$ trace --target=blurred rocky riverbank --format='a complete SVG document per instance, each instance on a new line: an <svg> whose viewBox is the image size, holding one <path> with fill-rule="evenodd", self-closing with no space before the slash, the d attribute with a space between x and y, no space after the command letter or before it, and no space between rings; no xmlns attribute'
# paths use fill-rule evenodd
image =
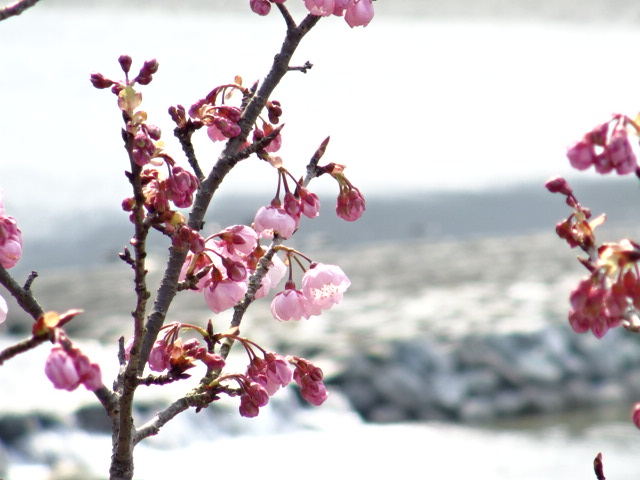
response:
<svg viewBox="0 0 640 480"><path fill-rule="evenodd" d="M363 419L374 422L429 421L485 422L505 418L631 403L640 397L640 350L637 337L618 329L599 341L590 335L576 335L567 326L568 294L584 273L573 252L553 234L553 224L569 213L561 198L524 188L517 193L467 194L372 201L362 223L315 226L301 231L296 246L317 261L341 265L353 282L341 305L307 321L278 323L270 316L268 299L259 300L247 313L242 333L270 350L312 358L324 369L330 389ZM86 311L67 326L72 338L98 340L112 347L111 364L115 366L115 339L129 334L132 301L130 269L119 261L101 260L126 238L126 222L119 227L104 227L88 239L79 238L76 244L60 246L60 257L51 257L32 286L44 309L82 308ZM607 240L634 235L638 229L621 230L620 225L633 219L633 212L623 200L639 193L631 187L627 192L618 185L584 188L580 198L596 212L611 211L612 227L603 231ZM66 423L50 412L29 413L22 405L14 411L8 403L0 416L0 441L13 447L31 445L25 439ZM204 325L210 317L219 331L225 328L230 315L213 315L196 292L180 293L170 313L170 320ZM72 423L84 429L107 433L103 411L80 404L73 408ZM2 332L25 336L32 323L11 303L10 316ZM162 270L162 244L155 245L149 262L151 285L158 280ZM247 212L222 210L230 217L243 218L256 205L238 204L236 208ZM162 401L142 401L142 413L161 408ZM274 408L287 418L298 408L292 405ZM67 254L72 255L66 267L58 265ZM24 249L44 248L38 241ZM59 246L48 246L49 256Z"/></svg>

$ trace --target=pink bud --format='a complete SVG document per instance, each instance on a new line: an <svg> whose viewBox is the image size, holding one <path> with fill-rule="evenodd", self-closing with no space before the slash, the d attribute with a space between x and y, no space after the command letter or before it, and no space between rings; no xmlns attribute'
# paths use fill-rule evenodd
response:
<svg viewBox="0 0 640 480"><path fill-rule="evenodd" d="M581 140L568 149L566 154L572 167L578 170L585 170L594 164L596 156L593 144L585 141L586 140Z"/></svg>
<svg viewBox="0 0 640 480"><path fill-rule="evenodd" d="M339 217L347 221L354 221L360 218L366 209L365 199L357 188L351 187L345 190L342 188L337 200L336 212Z"/></svg>
<svg viewBox="0 0 640 480"><path fill-rule="evenodd" d="M351 28L358 26L367 26L374 17L374 12L373 5L371 0L355 0L353 4L346 9L345 16L345 20Z"/></svg>
<svg viewBox="0 0 640 480"><path fill-rule="evenodd" d="M268 0L250 0L250 7L252 11L262 16L266 15L270 12L271 6Z"/></svg>
<svg viewBox="0 0 640 480"><path fill-rule="evenodd" d="M45 363L45 373L53 384L55 388L71 391L77 388L80 383L80 377L76 369L73 358L59 345L55 345L52 349Z"/></svg>

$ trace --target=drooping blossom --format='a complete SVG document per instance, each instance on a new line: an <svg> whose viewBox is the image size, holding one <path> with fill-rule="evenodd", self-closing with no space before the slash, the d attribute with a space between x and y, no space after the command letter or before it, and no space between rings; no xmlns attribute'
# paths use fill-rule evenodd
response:
<svg viewBox="0 0 640 480"><path fill-rule="evenodd" d="M351 28L358 26L366 26L370 23L374 16L374 10L372 0L354 0L353 4L346 8L345 15L345 20Z"/></svg>
<svg viewBox="0 0 640 480"><path fill-rule="evenodd" d="M281 387L285 387L292 381L293 373L287 361L280 355L273 353L266 353L264 357L255 356L252 360L247 369L246 376L263 386L267 392L269 396L273 396Z"/></svg>
<svg viewBox="0 0 640 480"><path fill-rule="evenodd" d="M236 305L243 298L247 291L247 282L236 282L226 279L218 282L212 281L203 289L205 300L210 309L215 313L219 313Z"/></svg>
<svg viewBox="0 0 640 480"><path fill-rule="evenodd" d="M171 353L167 341L164 339L160 339L155 342L149 355L148 362L149 368L153 371L162 372L170 368Z"/></svg>
<svg viewBox="0 0 640 480"><path fill-rule="evenodd" d="M597 126L589 132L580 140L569 147L566 154L572 167L581 170L585 170L593 166L597 173L607 174L615 170L618 175L625 175L635 172L638 167L637 158L629 140L628 125L638 133L638 126L628 117L621 115L614 115L613 120Z"/></svg>
<svg viewBox="0 0 640 480"><path fill-rule="evenodd" d="M57 343L52 349L45 363L45 373L57 389L64 389L70 391L75 390L81 383L90 391L97 390L103 386L100 369L98 365L90 362L87 356L83 354L80 350L73 348L67 350Z"/></svg>
<svg viewBox="0 0 640 480"><path fill-rule="evenodd" d="M241 416L249 418L252 418L258 415L260 407L267 405L269 400L269 396L266 390L261 384L247 380L244 383L241 395L240 396L240 402L239 411Z"/></svg>
<svg viewBox="0 0 640 480"><path fill-rule="evenodd" d="M302 214L309 218L314 218L319 215L320 203L318 197L315 193L310 192L306 189L302 187L298 189L298 193L300 198L300 205Z"/></svg>
<svg viewBox="0 0 640 480"><path fill-rule="evenodd" d="M254 228L260 237L272 238L276 233L282 238L287 239L291 237L297 227L296 219L287 213L281 206L269 205L260 208L256 214L254 221Z"/></svg>
<svg viewBox="0 0 640 480"><path fill-rule="evenodd" d="M214 236L213 242L218 247L220 252L225 252L229 257L248 256L253 252L257 246L258 235L255 230L248 226L244 225L235 225L226 228Z"/></svg>
<svg viewBox="0 0 640 480"><path fill-rule="evenodd" d="M340 267L333 265L328 265L320 263L315 263L305 273L302 279L302 291L305 297L309 300L310 304L325 310L330 308L341 301L343 297L343 293L347 290L351 283Z"/></svg>
<svg viewBox="0 0 640 480"><path fill-rule="evenodd" d="M308 320L310 314L310 301L301 291L296 289L294 282L288 282L284 290L275 295L271 304L271 312L274 318L280 321L288 321L292 320L297 321L303 317Z"/></svg>
<svg viewBox="0 0 640 480"><path fill-rule="evenodd" d="M307 360L297 357L293 357L293 362L295 366L293 376L293 380L300 386L301 392L301 396L310 403L315 406L321 405L328 398L328 393L323 382L323 373L321 369L317 367Z"/></svg>
<svg viewBox="0 0 640 480"><path fill-rule="evenodd" d="M353 187L348 189L341 189L340 193L337 200L336 212L339 217L347 221L354 221L360 218L366 209L366 204L363 196L357 188Z"/></svg>

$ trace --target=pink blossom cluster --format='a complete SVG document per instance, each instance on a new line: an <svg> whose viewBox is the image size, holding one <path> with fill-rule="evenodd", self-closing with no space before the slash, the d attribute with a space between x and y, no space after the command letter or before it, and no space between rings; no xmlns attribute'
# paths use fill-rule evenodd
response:
<svg viewBox="0 0 640 480"><path fill-rule="evenodd" d="M636 172L638 168L637 158L629 140L628 128L630 128L637 134L639 129L635 122L623 115L615 115L613 119L596 127L568 149L567 156L571 165L578 170L585 170L593 166L598 173L607 174L615 170L617 174L624 175Z"/></svg>
<svg viewBox="0 0 640 480"><path fill-rule="evenodd" d="M263 357L254 355L247 369L246 376L235 376L241 387L240 408L240 414L245 417L254 417L258 415L260 407L264 406L268 403L269 397L273 396L280 388L289 385L292 379L300 386L302 397L310 403L316 406L321 405L329 395L323 382L323 371L304 358L289 356L285 357L269 352L265 352Z"/></svg>
<svg viewBox="0 0 640 480"><path fill-rule="evenodd" d="M330 308L341 301L343 297L343 293L347 290L351 283L340 267L318 263L312 263L310 267L304 274L302 278L302 290L297 290L294 282L290 280L285 284L285 289L277 294L272 301L271 306L272 315L278 320L283 321L306 319L314 315L320 315L322 311Z"/></svg>
<svg viewBox="0 0 640 480"><path fill-rule="evenodd" d="M571 309L569 313L569 323L576 332L583 333L590 331L600 339L608 330L624 323L628 316L640 308L640 272L638 268L640 257L640 245L628 239L615 243L607 243L597 246L594 229L604 221L603 215L591 220L591 212L579 203L567 182L559 177L547 181L546 188L553 193L560 193L566 197L566 202L574 211L567 219L558 223L555 230L559 236L568 242L572 248L579 247L587 254L588 258L578 258L589 271L589 276L581 281L572 292L570 297Z"/></svg>
<svg viewBox="0 0 640 480"><path fill-rule="evenodd" d="M19 260L22 254L22 234L15 218L5 214L4 199L1 191L0 193L0 266L6 269L14 267ZM4 298L0 296L0 323L5 322L8 312L8 307Z"/></svg>
<svg viewBox="0 0 640 480"><path fill-rule="evenodd" d="M248 275L256 269L258 261L264 253L258 242L258 235L252 228L244 225L237 225L228 227L222 231L207 238L201 252L188 255L181 274L181 279L195 278L197 281L193 288L203 293L206 302L213 312L219 313L234 306L245 296L248 286L247 281ZM260 298L266 295L270 289L282 279L286 270L280 258L274 255L271 267L262 282L261 287L256 293L256 298Z"/></svg>
<svg viewBox="0 0 640 480"><path fill-rule="evenodd" d="M103 385L101 371L99 365L90 361L88 357L77 348L70 346L68 341L58 343L53 347L45 363L45 374L53 384L55 388L70 391L74 390L80 385L84 385L87 390L94 391L100 389Z"/></svg>
<svg viewBox="0 0 640 480"><path fill-rule="evenodd" d="M347 23L350 27L363 26L367 26L374 16L374 12L372 0L304 0L304 3L310 14L317 16L330 16L328 15L344 16ZM253 11L260 15L267 15L271 9L271 3L282 4L287 0L250 0L250 6Z"/></svg>
<svg viewBox="0 0 640 480"><path fill-rule="evenodd" d="M336 212L338 217L348 221L354 221L360 218L363 214L366 208L366 203L364 197L360 191L348 180L344 174L344 165L336 164L331 163L324 167L338 182L339 186L339 194L337 199Z"/></svg>
<svg viewBox="0 0 640 480"><path fill-rule="evenodd" d="M221 356L210 351L196 338L192 338L185 341L179 336L181 330L192 330L200 333L201 329L192 325L180 323L171 323L164 326L165 334L154 343L148 359L148 363L150 370L157 372L169 371L174 377L185 377L184 372L195 366L195 361L200 361L210 369L219 370L225 366L225 361ZM125 355L128 361L130 357L130 351L133 345L133 337L125 345Z"/></svg>

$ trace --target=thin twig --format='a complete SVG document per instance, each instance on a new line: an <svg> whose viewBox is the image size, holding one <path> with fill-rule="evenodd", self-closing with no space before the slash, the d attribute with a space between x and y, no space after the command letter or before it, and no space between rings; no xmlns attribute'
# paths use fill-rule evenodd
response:
<svg viewBox="0 0 640 480"><path fill-rule="evenodd" d="M20 0L0 9L0 21L4 20L11 17L19 15L29 8L37 4L39 0Z"/></svg>

